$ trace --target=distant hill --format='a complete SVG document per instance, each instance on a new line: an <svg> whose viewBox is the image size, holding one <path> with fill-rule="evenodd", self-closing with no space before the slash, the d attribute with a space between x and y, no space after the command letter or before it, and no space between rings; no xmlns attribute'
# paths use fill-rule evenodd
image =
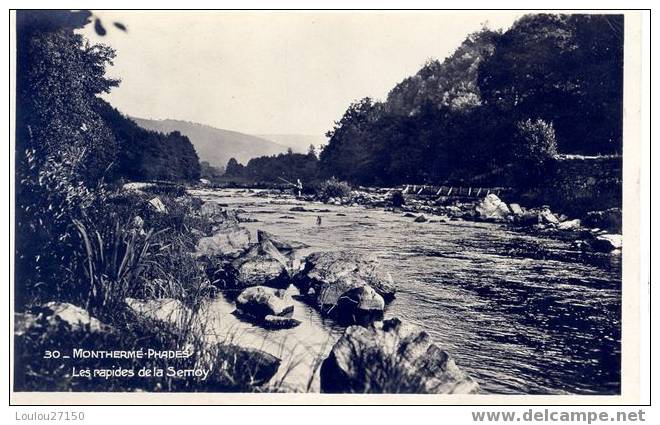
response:
<svg viewBox="0 0 660 425"><path fill-rule="evenodd" d="M307 153L310 144L313 144L316 148L318 153L320 146L328 144L328 139L322 135L285 134L264 134L262 135L258 135L258 137L271 141L283 146L292 148L293 151L299 153Z"/></svg>
<svg viewBox="0 0 660 425"><path fill-rule="evenodd" d="M132 119L141 127L163 133L169 133L173 131L178 131L190 139L201 161L206 161L217 167L225 167L230 158L234 158L240 163L246 164L249 159L261 156L278 154L286 151L287 147L272 141L259 137L225 129L220 129L206 125L184 121L168 119L162 120L152 120L132 117Z"/></svg>

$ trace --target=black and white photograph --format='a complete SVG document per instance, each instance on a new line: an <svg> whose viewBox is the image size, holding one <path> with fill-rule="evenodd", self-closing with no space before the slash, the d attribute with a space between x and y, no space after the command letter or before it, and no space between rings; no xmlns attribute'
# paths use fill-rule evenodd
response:
<svg viewBox="0 0 660 425"><path fill-rule="evenodd" d="M63 393L170 394L230 396L314 395L320 404L339 394L460 396L461 401L492 396L576 396L632 396L640 391L639 320L623 312L646 310L639 297L646 284L623 278L638 265L639 222L639 180L629 179L624 169L640 171L634 155L643 141L628 120L641 110L623 101L639 94L627 81L629 58L639 54L640 12L500 10L447 11L327 10L18 10L11 11L13 210L11 250L11 396L21 398Z"/></svg>

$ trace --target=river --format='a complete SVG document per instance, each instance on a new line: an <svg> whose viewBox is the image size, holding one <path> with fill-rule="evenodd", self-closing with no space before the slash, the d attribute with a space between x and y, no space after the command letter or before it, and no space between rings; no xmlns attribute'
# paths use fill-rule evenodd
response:
<svg viewBox="0 0 660 425"><path fill-rule="evenodd" d="M459 221L416 223L400 214L374 209L328 205L279 198L254 196L254 192L235 190L203 191L193 191L205 201L225 204L230 208L239 208L256 221L242 224L253 232L262 229L286 239L298 240L311 246L308 251L344 249L348 248L376 254L393 277L397 290L396 299L387 308L385 317L397 317L420 326L430 334L435 342L453 355L457 364L479 382L482 392L508 394L618 394L620 390L621 256L605 254L584 254L573 249L569 240L558 236L535 235L500 224ZM324 333L336 338L342 330L297 305L297 317L308 317L303 326L307 335ZM315 212L291 212L293 205L300 205ZM232 307L225 301L218 301L217 308L226 312ZM329 348L328 338L317 335L318 343Z"/></svg>

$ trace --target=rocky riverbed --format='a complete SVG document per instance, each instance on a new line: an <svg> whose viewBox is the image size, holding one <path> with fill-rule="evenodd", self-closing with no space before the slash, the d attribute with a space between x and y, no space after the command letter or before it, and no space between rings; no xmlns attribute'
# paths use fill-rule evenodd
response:
<svg viewBox="0 0 660 425"><path fill-rule="evenodd" d="M204 202L195 212L206 225L192 229L197 244L189 254L209 279L202 291L209 293L193 311L178 299L124 299L127 316L177 335L183 348L197 353L182 366L204 371L205 390L231 387L261 391L464 393L617 393L619 386L620 336L620 216L616 211L594 212L578 220L554 213L547 207L529 209L505 203L493 194L474 202L446 204L385 192L354 192L346 198L304 199L265 190L189 190ZM120 344L125 338L78 306L56 301L15 316L17 341L35 342L33 338L67 339L60 334L97 335L102 341ZM147 199L155 214L171 214L157 196Z"/></svg>
<svg viewBox="0 0 660 425"><path fill-rule="evenodd" d="M594 240L601 234L616 234L616 225L600 229L582 225L564 230L557 225L576 219L551 212L547 208L521 209L527 215L535 214L535 223L516 218L515 205L506 205L508 211L501 218L475 217L476 205L443 206L440 210L427 211L427 202L399 207L369 203L296 199L290 195L248 190L202 191L193 192L207 201L236 212L242 227L248 229L254 238L260 229L284 239L303 243L296 252L301 259L313 252L348 250L374 255L392 276L397 297L383 309L385 319L395 317L424 329L436 344L455 356L456 364L478 381L482 392L515 393L615 393L619 389L620 251L614 247L597 250L590 245L580 246L579 241ZM318 324L334 341L345 329L336 320L323 316L313 304L304 303L309 313L301 322ZM452 209L467 216L451 215Z"/></svg>

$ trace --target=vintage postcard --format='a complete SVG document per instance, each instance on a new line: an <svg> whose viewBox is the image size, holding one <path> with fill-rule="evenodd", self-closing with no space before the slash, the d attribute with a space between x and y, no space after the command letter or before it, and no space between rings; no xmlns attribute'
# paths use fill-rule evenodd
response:
<svg viewBox="0 0 660 425"><path fill-rule="evenodd" d="M649 306L639 274L639 194L641 122L642 11L401 11L19 10L10 12L13 162L11 404L635 404L642 391L639 314Z"/></svg>

